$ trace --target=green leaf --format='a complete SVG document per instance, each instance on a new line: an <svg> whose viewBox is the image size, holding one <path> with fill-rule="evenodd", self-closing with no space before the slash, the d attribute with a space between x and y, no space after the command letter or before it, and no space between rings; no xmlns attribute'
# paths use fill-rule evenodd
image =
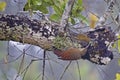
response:
<svg viewBox="0 0 120 80"><path fill-rule="evenodd" d="M118 40L118 51L120 54L120 40ZM120 39L120 34L116 37Z"/></svg>
<svg viewBox="0 0 120 80"><path fill-rule="evenodd" d="M48 10L46 6L40 5L42 6L36 6L36 10L40 10L42 12L46 14L48 13Z"/></svg>
<svg viewBox="0 0 120 80"><path fill-rule="evenodd" d="M75 24L75 22L74 18L69 18L69 21L73 24Z"/></svg>
<svg viewBox="0 0 120 80"><path fill-rule="evenodd" d="M120 59L118 59L118 64L120 67Z"/></svg>
<svg viewBox="0 0 120 80"><path fill-rule="evenodd" d="M56 14L52 14L50 17L51 20L58 22L60 21L60 16Z"/></svg>
<svg viewBox="0 0 120 80"><path fill-rule="evenodd" d="M50 2L50 0L43 0L46 2Z"/></svg>
<svg viewBox="0 0 120 80"><path fill-rule="evenodd" d="M6 6L6 2L2 2L4 1L0 2L0 11L4 11Z"/></svg>
<svg viewBox="0 0 120 80"><path fill-rule="evenodd" d="M120 53L120 47L119 43L120 45L120 40L118 40L118 41L114 43L113 48L117 48L118 49L118 53ZM118 33L117 38L120 39L120 34L119 35Z"/></svg>
<svg viewBox="0 0 120 80"><path fill-rule="evenodd" d="M120 73L116 73L116 79L114 80L120 80Z"/></svg>
<svg viewBox="0 0 120 80"><path fill-rule="evenodd" d="M84 23L88 24L88 19L84 16L81 14L79 14L79 19L83 21Z"/></svg>
<svg viewBox="0 0 120 80"><path fill-rule="evenodd" d="M82 0L78 0L78 4L82 5L83 1L82 3Z"/></svg>
<svg viewBox="0 0 120 80"><path fill-rule="evenodd" d="M44 13L48 13L48 11L47 7L51 6L54 10L55 14L51 15L50 19L56 21L57 19L57 22L60 21L62 15L66 4L68 0L28 0L28 2L25 7L25 10L30 10L28 9L35 10L39 10ZM76 0L75 3L75 4L70 15L70 19L71 18L69 21L73 24L75 23L74 18L80 19L84 21L85 22L87 22L87 20L83 15L82 17L81 13L83 9L82 4L82 0Z"/></svg>
<svg viewBox="0 0 120 80"><path fill-rule="evenodd" d="M34 5L38 5L38 6L42 5L42 1L41 0L39 1L34 1Z"/></svg>
<svg viewBox="0 0 120 80"><path fill-rule="evenodd" d="M58 6L53 6L55 13L59 15L60 17L62 15L61 10Z"/></svg>

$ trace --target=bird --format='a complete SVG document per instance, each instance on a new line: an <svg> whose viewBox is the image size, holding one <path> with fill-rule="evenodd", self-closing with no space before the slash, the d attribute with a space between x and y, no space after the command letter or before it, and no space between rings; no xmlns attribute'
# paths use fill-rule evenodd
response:
<svg viewBox="0 0 120 80"><path fill-rule="evenodd" d="M90 42L90 38L86 35L88 34L84 34L80 33L79 35L78 33L76 37L75 35L75 39L81 41Z"/></svg>
<svg viewBox="0 0 120 80"><path fill-rule="evenodd" d="M87 48L80 48L70 47L64 50L61 50L54 48L53 53L54 51L54 55L55 54L60 58L58 59L65 60L77 60L81 58L81 56L85 55L87 50Z"/></svg>

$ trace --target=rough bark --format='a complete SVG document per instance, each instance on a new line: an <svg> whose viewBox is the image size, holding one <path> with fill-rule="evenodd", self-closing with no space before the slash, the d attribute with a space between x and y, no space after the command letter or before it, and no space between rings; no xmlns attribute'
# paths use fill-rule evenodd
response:
<svg viewBox="0 0 120 80"><path fill-rule="evenodd" d="M44 49L50 50L53 44L52 42L55 37L55 34L57 30L57 26L59 26L55 24L48 21L44 20L39 21L34 19L30 19L26 17L22 17L21 15L21 17L16 15L0 14L0 40L9 41L9 40L16 41L20 42L25 43L31 44L39 46Z"/></svg>
<svg viewBox="0 0 120 80"><path fill-rule="evenodd" d="M46 20L42 20L40 21L23 16L12 15L4 14L0 14L0 40L4 40L9 41L9 40L16 41L20 42L25 43L36 45L44 49L51 50L51 49L54 44L53 45L53 40L57 34L57 32L64 31L65 26L66 27L70 13L72 9L73 5L75 1L76 0L68 0L68 3L67 3L64 11L62 17L60 25L57 24Z"/></svg>

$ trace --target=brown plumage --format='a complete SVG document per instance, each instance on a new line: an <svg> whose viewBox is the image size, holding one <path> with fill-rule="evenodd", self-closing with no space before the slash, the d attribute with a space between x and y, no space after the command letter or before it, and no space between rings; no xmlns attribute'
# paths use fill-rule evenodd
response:
<svg viewBox="0 0 120 80"><path fill-rule="evenodd" d="M90 42L90 38L85 34L79 34L74 38L80 41Z"/></svg>
<svg viewBox="0 0 120 80"><path fill-rule="evenodd" d="M53 53L54 51L54 55L55 54L60 58L58 59L67 60L77 60L81 58L81 56L82 56L86 53L87 49L88 48L82 48L82 49L70 47L70 48L67 49L62 51L63 50L54 49Z"/></svg>

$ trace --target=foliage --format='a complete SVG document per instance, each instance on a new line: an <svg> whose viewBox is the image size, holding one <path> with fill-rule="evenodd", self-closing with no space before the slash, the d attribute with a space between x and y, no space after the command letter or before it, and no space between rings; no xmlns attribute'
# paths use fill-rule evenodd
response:
<svg viewBox="0 0 120 80"><path fill-rule="evenodd" d="M48 12L48 7L52 7L54 10L53 14L50 16L50 18L51 20L59 22L63 13L65 6L68 0L28 0L28 2L25 7L25 10L33 10L31 11L35 10L39 10L44 13L47 14ZM84 21L82 22L87 22L87 20L81 13L84 9L82 5L82 0L76 0L76 1L71 13L70 12L70 16L69 21L73 24L75 24L76 20L75 22L75 18Z"/></svg>
<svg viewBox="0 0 120 80"><path fill-rule="evenodd" d="M1 2L0 0L0 11L4 11L6 6L6 2L1 1L3 2Z"/></svg>
<svg viewBox="0 0 120 80"><path fill-rule="evenodd" d="M97 20L98 22L98 17L94 14L93 13L89 13L89 15L90 27L94 29L96 25Z"/></svg>
<svg viewBox="0 0 120 80"><path fill-rule="evenodd" d="M120 46L119 43L120 45L120 40L118 40L118 50L120 54ZM118 39L120 39L120 33L118 36Z"/></svg>
<svg viewBox="0 0 120 80"><path fill-rule="evenodd" d="M114 80L120 80L120 73L116 73L116 79Z"/></svg>
<svg viewBox="0 0 120 80"><path fill-rule="evenodd" d="M120 53L120 44L119 46L120 42L120 34L117 34L117 40L118 38L117 42L114 43L113 48L117 48L118 49L118 53Z"/></svg>

